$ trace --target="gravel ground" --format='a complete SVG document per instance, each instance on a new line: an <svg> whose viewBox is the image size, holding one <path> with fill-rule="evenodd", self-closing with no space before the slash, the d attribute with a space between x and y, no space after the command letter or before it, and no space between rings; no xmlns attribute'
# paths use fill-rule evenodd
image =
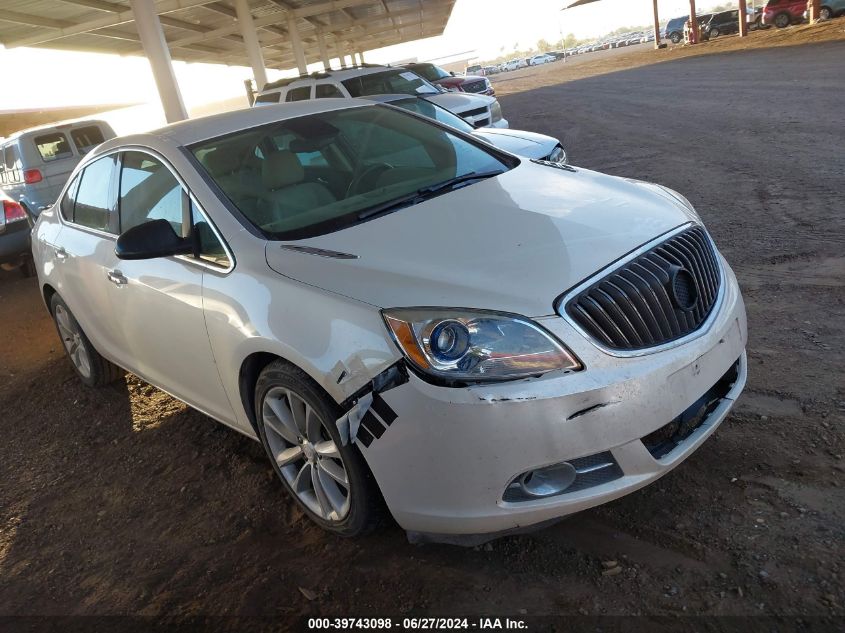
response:
<svg viewBox="0 0 845 633"><path fill-rule="evenodd" d="M843 552L845 382L842 375L845 338L845 210L842 111L844 41L699 56L555 84L552 68L544 70L543 86L503 96L502 105L512 125L562 137L575 165L663 183L688 195L739 275L749 311L749 381L745 396L719 431L684 464L651 487L535 534L502 539L483 547L411 546L394 524L356 541L342 541L313 527L286 498L257 444L228 430L133 377L105 390L86 390L75 379L31 281L0 275L0 318L4 338L0 368L0 614L239 614L281 616L369 614L683 614L845 616Z"/></svg>

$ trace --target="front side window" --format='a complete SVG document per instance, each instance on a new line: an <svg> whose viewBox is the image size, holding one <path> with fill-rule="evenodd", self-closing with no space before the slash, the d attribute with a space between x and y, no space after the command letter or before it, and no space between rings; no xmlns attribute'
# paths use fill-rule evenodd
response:
<svg viewBox="0 0 845 633"><path fill-rule="evenodd" d="M47 162L64 158L68 158L73 156L73 151L64 133L56 132L35 137L34 142L39 153L44 161Z"/></svg>
<svg viewBox="0 0 845 633"><path fill-rule="evenodd" d="M467 186L476 181L470 174L485 178L506 171L516 164L493 150L484 148L440 127L392 108L375 105L326 112L286 120L196 144L189 148L231 203L271 239L295 239L328 233L447 191L455 178L461 180L453 186Z"/></svg>
<svg viewBox="0 0 845 633"><path fill-rule="evenodd" d="M182 187L167 167L159 160L148 154L141 152L130 151L123 154L119 190L120 231L124 232L131 228L152 220L165 219L172 225L177 235L182 235L183 216L182 211Z"/></svg>
<svg viewBox="0 0 845 633"><path fill-rule="evenodd" d="M113 207L112 200L112 182L116 163L116 159L113 155L96 160L85 167L79 178L79 183L76 195L73 214L73 221L82 226L103 231L113 232L111 220Z"/></svg>
<svg viewBox="0 0 845 633"><path fill-rule="evenodd" d="M286 96L286 102L304 101L310 99L311 86L305 86L301 87L295 88L289 90Z"/></svg>
<svg viewBox="0 0 845 633"><path fill-rule="evenodd" d="M70 132L71 137L80 155L83 155L105 140L102 130L97 126L92 125L75 129Z"/></svg>
<svg viewBox="0 0 845 633"><path fill-rule="evenodd" d="M353 98L381 94L407 94L411 95L424 94L437 94L439 91L421 77L410 71L390 70L360 76L342 81L344 86Z"/></svg>

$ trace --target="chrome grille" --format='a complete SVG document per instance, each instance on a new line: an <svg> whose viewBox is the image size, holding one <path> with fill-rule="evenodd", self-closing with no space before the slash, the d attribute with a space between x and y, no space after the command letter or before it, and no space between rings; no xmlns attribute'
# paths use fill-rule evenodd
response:
<svg viewBox="0 0 845 633"><path fill-rule="evenodd" d="M684 337L699 328L708 317L716 301L721 281L716 254L704 229L696 226L679 233L625 264L579 293L566 304L565 311L577 324L606 347L617 350L634 350L650 348Z"/></svg>
<svg viewBox="0 0 845 633"><path fill-rule="evenodd" d="M486 82L482 80L480 81L464 82L461 87L462 87L463 91L471 93L478 93L482 92L486 90Z"/></svg>

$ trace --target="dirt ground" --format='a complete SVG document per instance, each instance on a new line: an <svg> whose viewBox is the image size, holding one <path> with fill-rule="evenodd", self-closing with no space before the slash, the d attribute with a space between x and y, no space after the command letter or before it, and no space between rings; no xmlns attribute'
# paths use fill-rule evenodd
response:
<svg viewBox="0 0 845 633"><path fill-rule="evenodd" d="M648 488L534 534L504 538L479 548L410 544L395 524L355 541L340 540L313 527L286 498L259 445L219 425L133 377L105 390L87 390L73 376L33 282L4 272L0 282L0 614L265 615L287 623L302 615L608 614L844 616L845 607L843 454L845 450L845 290L845 134L842 127L845 40L708 55L660 52L661 63L626 70L620 55L613 55L614 72L580 79L565 76L576 63L549 65L536 85L524 82L501 100L511 125L562 137L575 165L666 184L688 195L738 274L749 310L749 383L737 409L710 440L679 468ZM606 561L615 561L621 573L603 574ZM713 43L727 49L737 37Z"/></svg>

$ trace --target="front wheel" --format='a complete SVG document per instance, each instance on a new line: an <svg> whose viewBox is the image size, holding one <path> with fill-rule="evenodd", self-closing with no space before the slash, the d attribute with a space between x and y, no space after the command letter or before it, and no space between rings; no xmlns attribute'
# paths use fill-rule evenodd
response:
<svg viewBox="0 0 845 633"><path fill-rule="evenodd" d="M828 20L832 18L832 10L828 7L821 7L819 15L820 19L824 20Z"/></svg>
<svg viewBox="0 0 845 633"><path fill-rule="evenodd" d="M674 32L670 34L670 39L673 44L678 44L681 40L682 39L680 34L676 32Z"/></svg>
<svg viewBox="0 0 845 633"><path fill-rule="evenodd" d="M58 294L54 294L51 301L51 310L57 330L75 371L83 383L91 387L98 387L106 385L118 379L124 373L121 369L101 356L92 345L68 307Z"/></svg>
<svg viewBox="0 0 845 633"><path fill-rule="evenodd" d="M373 479L358 450L350 444L342 445L335 421L341 415L337 407L305 373L280 359L268 365L260 374L255 391L255 402L259 436L274 470L289 493L314 523L327 530L345 537L352 537L368 532L378 524L380 512L380 499Z"/></svg>
<svg viewBox="0 0 845 633"><path fill-rule="evenodd" d="M719 36L720 32L718 28L715 28L711 29L708 35L709 38L715 38Z"/></svg>

